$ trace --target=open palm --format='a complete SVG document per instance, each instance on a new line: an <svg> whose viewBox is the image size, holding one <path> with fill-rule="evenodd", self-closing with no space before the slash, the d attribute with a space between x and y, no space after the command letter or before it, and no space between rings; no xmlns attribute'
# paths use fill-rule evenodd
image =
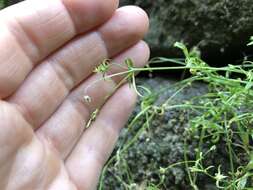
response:
<svg viewBox="0 0 253 190"><path fill-rule="evenodd" d="M99 74L94 74L93 70L106 58L110 58L116 63L121 63L127 58L131 57L138 68L144 66L149 56L148 46L141 40L148 29L148 18L144 11L137 7L129 6L117 9L119 1L115 0L28 0L3 10L0 13L0 123L1 130L0 135L0 190L77 190L95 189L101 169L108 158L117 139L120 130L124 125L135 103L136 95L127 85L122 85L105 103L105 98L114 91L121 78L117 77L112 80L93 83L103 77ZM91 113L99 106L103 106L95 122L88 129L84 127L89 120ZM109 70L110 74L121 71L123 67L114 66ZM91 98L91 102L85 102L83 98L86 92ZM93 84L87 92L85 90L89 84Z"/></svg>

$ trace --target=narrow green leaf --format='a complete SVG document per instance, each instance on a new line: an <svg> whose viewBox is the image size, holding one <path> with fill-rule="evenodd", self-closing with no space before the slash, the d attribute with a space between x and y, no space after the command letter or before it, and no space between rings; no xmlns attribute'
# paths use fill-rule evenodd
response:
<svg viewBox="0 0 253 190"><path fill-rule="evenodd" d="M176 42L174 45L174 47L176 47L182 50L186 58L189 57L189 52L187 48L184 44L180 42Z"/></svg>

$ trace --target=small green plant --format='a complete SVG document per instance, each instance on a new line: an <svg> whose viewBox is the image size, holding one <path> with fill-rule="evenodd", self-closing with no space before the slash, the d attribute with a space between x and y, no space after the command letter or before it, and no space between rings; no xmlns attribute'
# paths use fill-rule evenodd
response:
<svg viewBox="0 0 253 190"><path fill-rule="evenodd" d="M121 165L126 171L126 175L129 176L128 182L119 176L114 178L122 183L125 189L137 189L137 184L130 180L131 178L127 168L127 164L122 160L121 155L125 153L135 143L142 132L147 130L152 127L150 123L156 115L162 115L167 111L173 109L180 109L189 110L195 113L189 120L189 127L185 132L189 138L198 138L198 145L195 150L195 158L193 159L188 157L188 149L187 138L185 141L185 145L183 161L178 163L174 163L166 167L160 167L159 172L160 180L157 184L149 183L145 184L145 189L163 189L166 177L169 170L176 166L180 165L184 166L187 173L189 185L195 190L199 189L198 185L200 179L203 175L210 179L218 189L235 190L252 189L253 185L253 135L251 127L253 123L253 62L246 60L240 65L230 65L223 67L211 67L201 59L199 51L195 48L189 51L184 44L177 42L174 47L181 49L185 56L185 60L176 59L156 58L151 60L150 63L171 62L178 64L180 66L166 67L157 67L135 68L131 59L127 59L123 66L112 63L108 60L105 61L94 71L103 75L103 80L107 80L113 77L123 75L124 77L123 81L128 81L130 85L134 88L141 98L140 111L132 120L128 126L128 130L133 129L136 123L140 120L145 120L143 125L132 139L128 139L123 140L124 144L121 144L115 155L109 160L103 171L101 179L100 188L102 190L104 178L108 167L113 163L115 167ZM147 71L176 70L188 70L192 76L178 83L173 87L177 89L173 95L163 103L159 105L154 104L158 94L152 93L148 88L136 85L135 74L141 71ZM207 84L209 89L207 93L198 97L195 97L190 101L180 104L173 105L172 101L175 96L198 80ZM229 170L225 170L221 163L217 163L208 165L206 161L207 156L213 153L220 144L224 144L224 149L229 161ZM123 67L125 71L107 76L106 74L112 65ZM248 45L253 45L253 37L251 41ZM88 101L91 97L85 96ZM243 158L238 157L239 152Z"/></svg>

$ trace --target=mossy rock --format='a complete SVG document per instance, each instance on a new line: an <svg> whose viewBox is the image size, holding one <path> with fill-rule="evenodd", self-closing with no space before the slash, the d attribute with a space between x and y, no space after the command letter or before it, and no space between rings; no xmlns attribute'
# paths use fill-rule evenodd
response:
<svg viewBox="0 0 253 190"><path fill-rule="evenodd" d="M138 5L146 10L150 14L151 29L146 39L152 47L153 53L164 56L175 54L172 47L176 41L183 41L188 47L192 47L198 45L202 51L204 55L210 58L214 55L218 55L227 54L227 56L234 56L231 52L244 48L253 32L253 4L251 0L235 0L231 1L225 0L155 0L121 0L121 5L133 4Z"/></svg>
<svg viewBox="0 0 253 190"><path fill-rule="evenodd" d="M108 167L103 183L104 183L103 189L113 189L117 190L132 189L134 190L145 189L152 184L159 184L160 180L161 172L160 168L165 168L176 163L183 162L186 153L189 160L195 160L197 156L196 150L199 145L199 138L196 136L190 136L187 132L190 126L189 121L195 115L189 109L171 109L161 114L157 114L150 122L150 126L140 132L134 143L124 153L118 154L117 149L121 148L121 151L133 139L143 126L146 120L145 118L139 120L132 129L124 128L116 149L113 155L115 159ZM206 139L203 147L203 152L207 152L214 144L216 147L211 154L208 154L203 162L207 166L212 166L216 169L221 165L223 171L230 171L229 158L226 148L226 142L222 138L218 143L214 143L211 139ZM168 170L165 175L163 184L160 187L160 189L173 190L184 190L193 189L191 188L185 164L181 164ZM159 96L155 97L154 105L161 105L175 93L176 88L172 87L177 81L157 77L152 79L142 79L138 82L155 92L159 92ZM192 98L206 94L209 91L207 85L203 83L195 83L179 93L172 100L173 104L184 104ZM197 183L199 189L212 190L216 190L215 182L208 177L200 174ZM141 112L139 104L135 110L134 116ZM240 156L243 160L243 155ZM164 88L168 90L163 91Z"/></svg>

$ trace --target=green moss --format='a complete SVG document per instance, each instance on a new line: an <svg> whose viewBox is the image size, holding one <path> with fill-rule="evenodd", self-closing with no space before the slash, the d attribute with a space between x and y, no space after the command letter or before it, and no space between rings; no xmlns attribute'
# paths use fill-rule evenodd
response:
<svg viewBox="0 0 253 190"><path fill-rule="evenodd" d="M129 0L121 2L124 4L135 4L141 6L149 13L151 22L151 29L147 39L154 51L156 51L160 54L161 50L163 56L169 55L173 51L171 48L176 41L184 41L185 44L191 47L199 44L203 51L203 53L213 51L217 49L222 52L229 48L233 48L245 45L252 31L253 25L253 19L252 15L253 5L251 0L235 0L231 1L223 0L160 0L156 1L150 0Z"/></svg>
<svg viewBox="0 0 253 190"><path fill-rule="evenodd" d="M4 0L0 0L0 9L4 8L5 6Z"/></svg>

